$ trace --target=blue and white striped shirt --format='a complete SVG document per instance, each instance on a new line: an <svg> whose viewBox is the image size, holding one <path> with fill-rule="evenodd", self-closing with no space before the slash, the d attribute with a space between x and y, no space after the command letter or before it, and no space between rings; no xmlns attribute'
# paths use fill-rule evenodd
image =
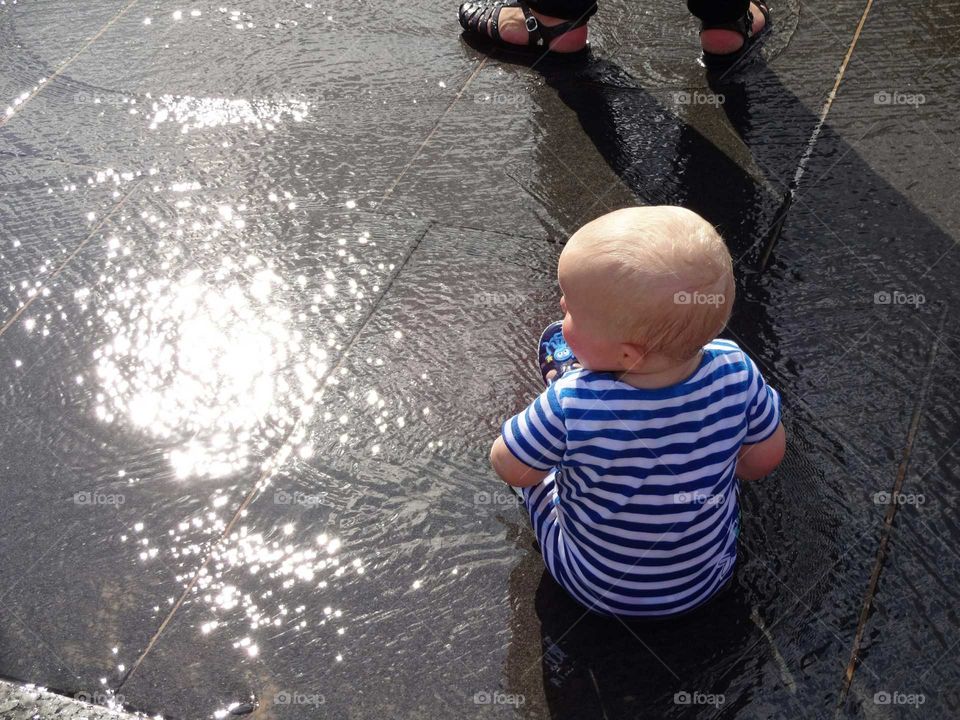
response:
<svg viewBox="0 0 960 720"><path fill-rule="evenodd" d="M549 572L576 600L595 612L625 616L654 616L681 613L707 601L732 575L736 558L736 538L739 527L738 486L734 468L741 445L760 442L774 433L780 420L780 395L766 384L756 365L734 342L717 339L705 346L699 368L685 381L660 389L639 389L618 380L614 374L580 370L570 371L547 388L526 410L503 423L502 434L507 447L522 463L540 470L556 469L538 485L524 489L524 499Z"/></svg>

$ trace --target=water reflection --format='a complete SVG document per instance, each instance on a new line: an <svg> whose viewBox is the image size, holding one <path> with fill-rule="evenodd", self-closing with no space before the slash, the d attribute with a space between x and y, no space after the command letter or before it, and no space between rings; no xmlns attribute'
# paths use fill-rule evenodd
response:
<svg viewBox="0 0 960 720"><path fill-rule="evenodd" d="M201 568L195 587L205 603L216 615L238 608L245 614L250 634L262 628L287 626L296 629L307 628L308 621L305 617L306 605L288 606L275 591L287 589L299 582L314 584L320 590L326 589L331 578L340 577L349 571L358 574L363 574L363 563L358 559L342 565L339 556L340 540L323 534L316 537L316 547L304 547L277 539L272 540L260 533L250 532L246 526L229 535L228 541L213 551L210 565ZM346 633L341 621L343 611L328 605L323 608L323 618L314 624L320 626L335 624L339 635ZM246 592L225 581L224 577L241 577L245 575L258 576L261 580L254 591ZM246 634L233 643L233 647L252 657L258 654L259 648L252 636ZM204 635L214 631L220 626L220 620L215 618L202 624L200 630Z"/></svg>
<svg viewBox="0 0 960 720"><path fill-rule="evenodd" d="M250 254L242 263L226 257L213 273L194 268L179 279L145 278L134 267L110 294L108 306L99 313L112 335L112 340L95 352L96 372L101 386L95 411L99 419L112 423L120 416L154 437L182 442L168 455L178 477L221 477L243 469L254 452L265 450L270 442L298 419L309 419L319 380L327 371L327 351L292 327L291 311L272 299L284 291L285 283L268 262Z"/></svg>
<svg viewBox="0 0 960 720"><path fill-rule="evenodd" d="M320 380L328 371L326 347L307 341L293 322L306 319L303 312L296 319L280 299L291 289L271 260L252 253L238 259L229 251L247 244L241 236L246 226L244 203L206 202L196 196L204 189L199 181L186 177L168 186L174 218L163 211L142 210L141 220L160 237L148 253L156 258L150 265L141 262L132 226L106 237L107 273L98 279L109 288L105 301L96 311L112 337L94 353L95 371L100 388L96 395L95 415L104 422L126 421L147 434L175 445L167 455L178 477L223 477L245 468L254 454L265 451L272 441L285 441L293 425L309 421ZM163 95L155 99L148 93L150 130L169 122L185 132L245 124L270 131L282 120L302 121L309 111L307 103L286 98L244 99ZM117 198L121 186L145 174L155 176L159 170L118 172L109 167L88 178L88 185L113 184ZM194 268L186 261L199 251L215 258L225 240L231 244L222 259ZM269 193L273 207L297 207L290 193ZM90 287L75 293L82 311L92 304ZM336 296L335 276L328 270L327 298ZM317 313L325 297L316 297L310 311ZM87 221L96 222L98 213L89 211Z"/></svg>
<svg viewBox="0 0 960 720"><path fill-rule="evenodd" d="M305 249L287 238L281 248L297 258L282 257L268 230L289 225L285 216L297 209L297 199L280 188L243 191L242 198L218 185L218 179L181 168L175 175L160 162L159 168L101 169L62 187L65 194L93 186L115 201L82 205L82 230L92 232L77 261L85 286L73 292L73 320L83 337L96 336L98 345L69 376L91 399L86 410L118 436L130 431L147 442L131 444L134 452L161 447L176 477L202 498L185 513L172 502L157 521L154 508L127 505L118 544L133 561L164 575L169 568L175 583L152 608L157 620L192 605L196 636L218 638L244 658L266 657L279 636L306 632L326 641L325 656L332 665L350 659L349 603L341 591L348 582L373 574L367 548L347 547L347 527L311 521L296 504L247 516L247 503L253 490L268 491L257 503L269 505L277 472L293 457L308 458L325 437L366 455L389 454L392 431L418 434L418 415L431 412L356 380L343 369L330 373L348 329L356 324L395 267L364 229L311 236ZM275 122L303 120L309 112L306 103L164 96L123 103L122 111L153 129L167 127L210 136L219 148L231 134L230 126L248 126L259 134L273 130ZM140 649L110 646L110 671L125 682ZM56 319L42 313L23 318L26 331L44 335ZM19 289L30 298L50 291L39 283ZM245 484L198 482L234 477L246 469ZM340 405L324 400L324 387L336 385ZM131 470L130 485L142 483L150 471ZM365 362L381 368L385 360L373 350ZM345 200L337 212L358 210L356 200ZM400 343L404 335L391 330L387 343ZM109 210L122 195L122 210Z"/></svg>
<svg viewBox="0 0 960 720"><path fill-rule="evenodd" d="M256 488L236 486L216 490L200 511L172 526L167 536L153 537L140 521L120 541L135 544L140 562L172 566L187 601L202 604L198 635L225 634L236 651L252 659L261 655L264 635L329 626L331 663L343 662L346 652L339 639L348 633L343 608L336 607L334 581L365 574L364 559L354 556L343 560L341 538L325 533L308 535L297 530L298 506L281 509L279 524L262 530L248 520L244 500L252 490L265 491L291 456L308 457L314 452L307 437L313 421L328 423L346 443L356 420L343 411L318 413L325 386L344 382L344 371L331 375L332 353L342 349L336 327L354 319L392 265L361 266L361 252L379 253L366 230L335 235L321 249L329 264L315 260L311 275L291 273L285 261L262 249L263 218L253 215L248 203L277 216L297 208L292 194L280 190L269 192L265 200L229 201L189 177L154 186L153 197L112 224L104 237L105 264L97 285L74 293L81 312L98 316L107 338L94 352L95 414L100 421L159 440L178 479L232 477L259 459ZM376 389L348 389L348 397L376 412L383 433L390 414ZM297 584L318 594L322 615L290 600ZM136 177L109 169L93 175L92 182L123 185ZM214 117L186 114L174 119L210 128ZM159 618L177 608L177 597L153 608ZM129 663L119 663L116 670L122 677ZM152 241L146 249L140 237L145 233Z"/></svg>
<svg viewBox="0 0 960 720"><path fill-rule="evenodd" d="M10 104L5 110L3 116L0 116L0 126L6 123L7 120L20 110L22 105L27 102L30 98L38 92L43 85L47 82L47 78L40 78L37 84L29 90L24 91L15 97Z"/></svg>
<svg viewBox="0 0 960 720"><path fill-rule="evenodd" d="M152 101L149 129L154 129L167 122L179 125L181 133L229 125L251 125L259 129L274 130L279 123L286 119L296 122L302 122L309 113L309 102L287 97L272 97L250 100L239 98L232 99L228 98L163 95Z"/></svg>

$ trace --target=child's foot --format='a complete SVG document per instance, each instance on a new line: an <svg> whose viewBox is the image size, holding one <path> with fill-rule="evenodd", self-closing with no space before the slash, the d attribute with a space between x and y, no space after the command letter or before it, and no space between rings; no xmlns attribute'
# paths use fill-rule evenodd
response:
<svg viewBox="0 0 960 720"><path fill-rule="evenodd" d="M494 37L492 29L496 21L500 39L507 44L522 46L528 46L530 35L523 11L518 7L505 7L500 7L499 14L494 11L486 22L473 28L490 38ZM582 25L558 36L549 42L549 50L559 53L568 53L582 51L587 44L588 30L587 25ZM532 14L541 26L548 28L559 25L567 21L563 19L544 15L531 10ZM464 18L478 11L485 3L479 2L467 2L460 6L461 24Z"/></svg>
<svg viewBox="0 0 960 720"><path fill-rule="evenodd" d="M538 357L541 374L546 384L559 380L568 370L582 368L564 338L562 332L562 321L556 321L548 326L543 332L538 343Z"/></svg>
<svg viewBox="0 0 960 720"><path fill-rule="evenodd" d="M733 30L721 29L708 29L701 32L700 39L703 50L708 53L721 55L734 53L742 48L746 40L740 33ZM751 35L755 36L761 32L765 26L766 20L762 11L756 3L751 2L750 9L753 19Z"/></svg>

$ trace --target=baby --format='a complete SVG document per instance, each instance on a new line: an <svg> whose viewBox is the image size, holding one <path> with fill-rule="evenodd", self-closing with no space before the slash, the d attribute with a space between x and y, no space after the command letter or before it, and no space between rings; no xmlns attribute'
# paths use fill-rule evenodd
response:
<svg viewBox="0 0 960 720"><path fill-rule="evenodd" d="M547 329L541 341L541 368L549 386L527 409L504 423L491 451L491 464L505 482L521 489L548 571L578 602L598 613L622 616L670 616L700 606L726 586L734 571L739 527L738 480L756 480L775 470L785 453L779 395L767 385L753 361L732 341L715 339L730 318L735 289L731 257L720 235L700 216L677 206L620 209L590 222L573 235L560 256L558 274L564 320Z"/></svg>

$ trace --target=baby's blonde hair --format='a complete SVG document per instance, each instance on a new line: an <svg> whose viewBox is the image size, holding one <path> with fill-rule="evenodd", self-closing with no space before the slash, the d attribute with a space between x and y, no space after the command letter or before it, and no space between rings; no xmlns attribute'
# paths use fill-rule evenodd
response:
<svg viewBox="0 0 960 720"><path fill-rule="evenodd" d="M600 265L597 291L605 297L605 307L617 309L604 322L612 338L641 345L647 353L657 353L679 361L690 359L706 344L720 333L730 318L735 294L735 286L731 256L723 240L713 227L697 214L679 206L628 208L612 212L587 224L571 238L567 248L582 256L581 263Z"/></svg>

